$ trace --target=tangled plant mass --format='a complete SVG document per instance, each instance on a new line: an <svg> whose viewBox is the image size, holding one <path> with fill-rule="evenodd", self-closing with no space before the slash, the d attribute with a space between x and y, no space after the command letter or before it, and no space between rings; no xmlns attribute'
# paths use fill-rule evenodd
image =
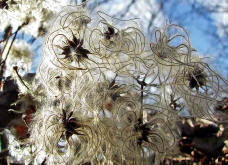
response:
<svg viewBox="0 0 228 165"><path fill-rule="evenodd" d="M176 122L181 119L181 115L201 118L217 122L216 115L214 108L217 101L222 99L227 93L227 82L214 71L209 66L203 59L195 54L190 42L188 34L182 27L170 23L162 29L155 29L153 42L148 40L141 31L136 19L128 20L119 20L99 11L96 17L91 18L85 8L81 6L67 6L62 10L54 21L45 38L45 42L43 46L43 58L33 82L17 78L21 93L20 98L23 102L27 102L31 99L36 111L30 115L31 119L26 124L28 128L28 136L16 140L20 143L25 145L19 149L27 155L19 159L28 164L32 162L36 164L66 164L85 165L89 164L126 165L158 164L166 155L174 155L178 153L177 144L180 134ZM23 89L26 84L27 90Z"/></svg>

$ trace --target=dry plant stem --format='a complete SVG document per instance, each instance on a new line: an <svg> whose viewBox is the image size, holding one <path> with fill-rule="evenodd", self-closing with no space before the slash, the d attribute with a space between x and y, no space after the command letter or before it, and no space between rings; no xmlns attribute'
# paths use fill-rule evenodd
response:
<svg viewBox="0 0 228 165"><path fill-rule="evenodd" d="M7 44L8 44L9 38L7 38L6 42L3 48L0 53L0 63L1 61L0 66L0 83L2 80L4 72L5 62L6 59L2 61L2 55L5 49Z"/></svg>
<svg viewBox="0 0 228 165"><path fill-rule="evenodd" d="M139 120L143 123L143 101L144 93L143 89L144 91L144 86L148 85L145 83L146 75L145 76L142 81L139 80L135 78L135 79L140 86L140 93L141 97L140 95L141 101L140 99L141 105L140 112L140 116Z"/></svg>
<svg viewBox="0 0 228 165"><path fill-rule="evenodd" d="M22 27L21 25L20 28L19 26L15 33L9 48L6 55L5 59L3 60L1 64L5 63L5 62L7 59L12 46L14 41L15 41L16 37L16 36L18 32Z"/></svg>
<svg viewBox="0 0 228 165"><path fill-rule="evenodd" d="M1 60L2 62L2 54L4 51L6 47L6 46L8 43L10 37L6 39L6 43L5 43L3 48L0 53L0 61L2 64Z"/></svg>
<svg viewBox="0 0 228 165"><path fill-rule="evenodd" d="M11 43L10 42L10 46L6 54L6 56L4 60L2 61L0 65L1 65L0 72L0 83L2 81L3 77L5 64L8 57L9 53L16 38L18 32L24 25L23 23L22 25L18 27L15 33ZM5 45L5 47L8 42L8 39L7 42ZM2 51L1 53L3 53Z"/></svg>
<svg viewBox="0 0 228 165"><path fill-rule="evenodd" d="M22 83L24 86L24 88L25 86L28 91L29 89L27 85L26 85L19 74L17 69L19 69L17 67L13 67L14 70L21 84Z"/></svg>

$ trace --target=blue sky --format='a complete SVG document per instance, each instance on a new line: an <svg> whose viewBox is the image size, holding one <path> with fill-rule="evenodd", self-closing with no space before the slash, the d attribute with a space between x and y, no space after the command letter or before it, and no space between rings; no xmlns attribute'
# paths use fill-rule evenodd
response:
<svg viewBox="0 0 228 165"><path fill-rule="evenodd" d="M203 12L204 16L202 16L200 11L192 11L191 7L187 1L174 0L168 0L165 6L164 13L164 14L168 19L171 22L173 22L178 24L184 27L189 32L191 40L191 42L194 48L198 51L200 55L206 56L211 58L210 63L215 69L223 75L223 76L228 77L228 55L224 52L223 51L221 46L217 40L210 34L212 33L216 33L217 29L216 28L215 23L210 12L206 8L202 7ZM224 38L224 42L228 42L228 40ZM218 54L222 52L224 54ZM174 3L177 2L178 1L178 3Z"/></svg>

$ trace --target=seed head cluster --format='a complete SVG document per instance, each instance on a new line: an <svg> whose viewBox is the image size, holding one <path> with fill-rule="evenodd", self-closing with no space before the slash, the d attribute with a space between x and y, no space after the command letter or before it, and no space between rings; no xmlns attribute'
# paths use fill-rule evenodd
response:
<svg viewBox="0 0 228 165"><path fill-rule="evenodd" d="M194 50L191 45L188 33L180 26L168 23L163 29L155 29L152 41L148 41L135 20L119 20L99 11L96 17L91 18L85 8L81 6L69 6L64 8L53 22L45 39L43 50L44 54L36 76L36 80L30 88L31 96L38 99L35 112L29 125L29 135L28 140L31 147L31 160L37 164L70 164L77 165L88 164L127 165L158 164L165 156L177 153L176 145L179 135L176 123L179 119L179 114L214 120L213 116L215 112L213 110L215 104L227 91L223 86L228 84L206 64L203 59L194 54ZM39 89L31 87L39 84ZM121 21L121 26L116 23Z"/></svg>

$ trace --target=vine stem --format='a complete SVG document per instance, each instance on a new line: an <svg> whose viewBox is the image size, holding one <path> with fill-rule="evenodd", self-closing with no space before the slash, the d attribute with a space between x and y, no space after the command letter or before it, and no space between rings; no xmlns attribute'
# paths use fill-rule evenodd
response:
<svg viewBox="0 0 228 165"><path fill-rule="evenodd" d="M143 122L143 98L144 94L143 93L144 86L145 85L141 84L141 103L140 116L141 121Z"/></svg>
<svg viewBox="0 0 228 165"><path fill-rule="evenodd" d="M149 85L145 82L146 76L146 74L142 81L138 80L138 78L134 78L140 86L140 96L141 98L140 103L141 101L140 115L139 119L143 124L144 119L143 112L143 106L144 92L144 86L145 86Z"/></svg>
<svg viewBox="0 0 228 165"><path fill-rule="evenodd" d="M9 55L9 53L16 38L17 34L22 27L28 24L26 23L28 22L24 23L20 26L19 26L15 32L11 43L10 44L8 51L7 51L5 59L1 62L0 67L0 83L2 81L5 68L5 64L7 59ZM8 43L8 39L7 41L6 45ZM4 48L6 47L5 45ZM2 51L1 54L3 53Z"/></svg>
<svg viewBox="0 0 228 165"><path fill-rule="evenodd" d="M19 67L15 66L13 68L21 84L23 84L23 85L29 92L30 89L29 88L24 82L18 72L18 68Z"/></svg>

